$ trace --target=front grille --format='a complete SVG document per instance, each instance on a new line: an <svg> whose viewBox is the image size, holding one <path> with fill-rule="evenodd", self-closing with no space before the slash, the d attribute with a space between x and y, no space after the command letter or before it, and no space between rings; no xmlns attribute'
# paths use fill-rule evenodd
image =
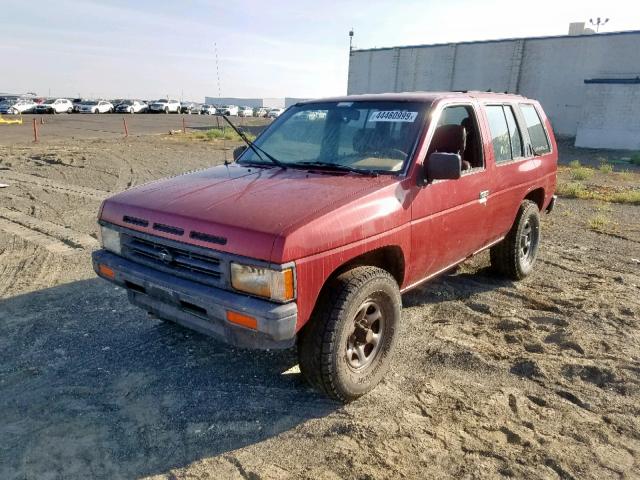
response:
<svg viewBox="0 0 640 480"><path fill-rule="evenodd" d="M214 286L221 286L223 279L223 267L221 259L213 251L211 255L196 252L197 247L192 248L188 245L176 246L174 241L170 243L148 237L143 238L129 235L122 235L122 253L124 257L164 272L170 273L183 278Z"/></svg>

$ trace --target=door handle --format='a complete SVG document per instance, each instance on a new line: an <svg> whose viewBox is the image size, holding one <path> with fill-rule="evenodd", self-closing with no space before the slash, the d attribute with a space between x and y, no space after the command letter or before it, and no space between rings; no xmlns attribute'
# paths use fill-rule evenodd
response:
<svg viewBox="0 0 640 480"><path fill-rule="evenodd" d="M479 196L479 203L484 204L486 203L489 195L489 190L483 190L485 191L480 191Z"/></svg>

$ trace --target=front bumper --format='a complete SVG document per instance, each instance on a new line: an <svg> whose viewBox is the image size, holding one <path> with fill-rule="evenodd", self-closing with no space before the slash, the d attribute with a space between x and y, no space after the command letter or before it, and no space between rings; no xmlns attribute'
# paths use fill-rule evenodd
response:
<svg viewBox="0 0 640 480"><path fill-rule="evenodd" d="M92 253L93 267L98 275L126 289L130 302L163 319L169 320L239 347L263 349L290 348L295 342L295 329L297 318L297 307L296 303L278 304L190 281L147 267L104 250L99 250ZM226 320L228 310L257 318L257 330L234 325ZM116 274L113 279L107 278L100 274L98 265L106 265Z"/></svg>

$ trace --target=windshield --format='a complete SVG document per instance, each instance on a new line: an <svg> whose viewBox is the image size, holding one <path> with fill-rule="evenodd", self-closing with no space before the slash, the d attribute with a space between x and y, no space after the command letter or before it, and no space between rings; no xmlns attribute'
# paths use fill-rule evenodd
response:
<svg viewBox="0 0 640 480"><path fill-rule="evenodd" d="M428 105L420 102L362 101L358 102L330 102L303 104L292 107L282 114L268 130L256 140L255 144L285 165L316 163L346 167L365 171L390 172L401 172L413 152L424 121L424 115ZM239 163L265 163L253 150L247 149L239 159Z"/></svg>
<svg viewBox="0 0 640 480"><path fill-rule="evenodd" d="M55 99L51 99L53 100L47 100L44 102L42 103L45 104L53 104L55 101Z"/></svg>
<svg viewBox="0 0 640 480"><path fill-rule="evenodd" d="M126 100L119 103L121 105L133 105L133 102L129 100Z"/></svg>
<svg viewBox="0 0 640 480"><path fill-rule="evenodd" d="M168 103L168 100L162 99L158 100L154 103Z"/></svg>
<svg viewBox="0 0 640 480"><path fill-rule="evenodd" d="M85 105L96 105L99 103L96 101L86 101L81 104Z"/></svg>

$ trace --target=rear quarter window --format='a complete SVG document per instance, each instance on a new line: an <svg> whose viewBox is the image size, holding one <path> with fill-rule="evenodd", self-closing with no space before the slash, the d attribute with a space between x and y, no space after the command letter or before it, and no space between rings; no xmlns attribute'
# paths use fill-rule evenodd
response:
<svg viewBox="0 0 640 480"><path fill-rule="evenodd" d="M531 104L519 104L526 125L533 150L537 154L543 154L551 151L546 131L535 107Z"/></svg>

